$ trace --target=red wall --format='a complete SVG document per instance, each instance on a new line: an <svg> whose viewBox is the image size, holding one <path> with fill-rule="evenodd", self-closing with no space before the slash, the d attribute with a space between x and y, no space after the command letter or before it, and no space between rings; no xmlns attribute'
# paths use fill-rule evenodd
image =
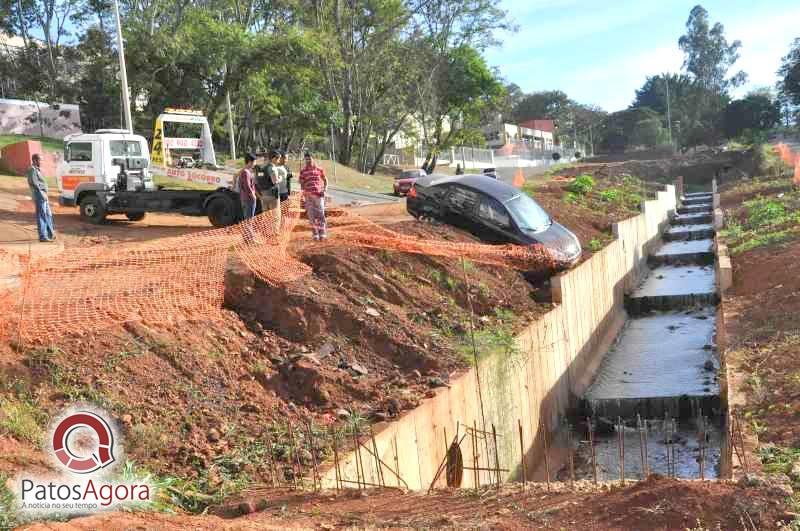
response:
<svg viewBox="0 0 800 531"><path fill-rule="evenodd" d="M42 173L48 177L55 177L57 165L60 157L59 155L50 153L45 153L39 141L24 141L5 146L2 150L2 160L3 164L18 175L23 175L31 165L31 158L34 153L42 154L41 169Z"/></svg>

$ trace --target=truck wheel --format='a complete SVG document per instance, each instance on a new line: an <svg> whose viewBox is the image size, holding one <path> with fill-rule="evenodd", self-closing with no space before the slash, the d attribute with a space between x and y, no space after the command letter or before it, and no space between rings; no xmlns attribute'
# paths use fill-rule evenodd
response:
<svg viewBox="0 0 800 531"><path fill-rule="evenodd" d="M80 214L83 219L93 224L99 224L103 223L106 217L106 210L99 198L95 195L88 195L80 201Z"/></svg>
<svg viewBox="0 0 800 531"><path fill-rule="evenodd" d="M206 212L210 222L215 227L223 227L235 224L238 220L236 206L233 200L223 196L219 196L211 199L207 205Z"/></svg>
<svg viewBox="0 0 800 531"><path fill-rule="evenodd" d="M128 220L134 222L143 220L145 218L146 212L128 212L127 211L126 216Z"/></svg>

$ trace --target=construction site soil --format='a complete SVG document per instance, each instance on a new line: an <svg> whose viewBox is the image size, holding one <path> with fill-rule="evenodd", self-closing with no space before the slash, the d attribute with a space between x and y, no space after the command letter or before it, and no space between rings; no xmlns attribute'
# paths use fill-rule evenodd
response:
<svg viewBox="0 0 800 531"><path fill-rule="evenodd" d="M739 253L733 259L733 285L725 305L728 335L730 361L745 375L747 406L744 413L752 429L757 432L759 441L795 449L800 448L800 358L797 354L800 347L800 240L796 235L789 240ZM742 183L729 187L722 193L722 203L728 217L747 222L747 209L742 206L743 202L758 197L773 198L792 189L789 178L766 187Z"/></svg>
<svg viewBox="0 0 800 531"><path fill-rule="evenodd" d="M550 309L547 285L531 285L521 272L471 262L365 249L350 249L298 240L294 252L315 271L307 279L276 287L259 282L240 264L231 263L226 279L225 308L219 321L112 325L95 333L65 336L58 344L28 350L12 344L0 344L1 395L23 397L47 413L77 401L96 403L113 412L123 433L128 457L160 474L191 478L203 473L208 493L221 488L224 478L213 477L214 465L293 421L311 420L321 427L353 417L385 422L411 408L469 366L471 353L465 346L472 308L477 331L513 331ZM783 500L769 486L749 487L727 482L681 482L653 476L645 482L597 491L586 485L576 491L547 493L541 486L524 492L516 485L478 495L465 491L442 491L426 496L389 490L347 494L250 491L211 509L221 516L172 516L155 514L113 513L75 519L65 524L36 524L31 528L94 529L153 528L238 529L329 527L335 526L584 529L683 529L701 524L710 529L773 528L779 520L792 520ZM796 265L800 247L785 246L778 249L758 249L736 257L732 307L742 323L762 322L765 335L770 322L782 330L797 329L800 283ZM151 227L121 222L99 227L80 225L74 212L56 212L68 233L67 248L162 237L164 232L202 230L202 222L168 215L147 217ZM565 203L566 180L558 179L534 190L535 198L586 245L595 238L609 239L611 222L632 216L629 210ZM766 411L770 437L787 445L800 446L797 414L800 398L792 375L800 374L800 365L789 344L768 356L771 395L792 404L792 409ZM452 241L470 241L474 238L450 227L406 221L401 206L375 207L373 217L399 232ZM47 469L48 461L34 445L0 433L0 472ZM244 459L241 465L251 481L265 482L268 472L264 466ZM741 324L743 345L767 336L747 336L749 328ZM231 521L231 503L246 514ZM601 170L599 177L633 173Z"/></svg>
<svg viewBox="0 0 800 531"><path fill-rule="evenodd" d="M467 490L438 490L429 495L391 490L336 493L305 494L289 491L251 493L239 503L212 510L212 515L179 517L157 514L113 513L75 519L65 524L41 523L23 528L28 530L153 529L173 530L189 528L199 530L223 529L238 530L273 529L379 529L522 529L585 530L687 530L779 529L779 523L792 519L783 504L776 500L771 486L748 487L728 482L679 481L653 475L647 480L626 486L606 485L596 488L583 482L571 488L564 484L556 485L548 492L543 485L507 485L499 490L491 489L477 493ZM247 515L231 518L225 515L233 512Z"/></svg>

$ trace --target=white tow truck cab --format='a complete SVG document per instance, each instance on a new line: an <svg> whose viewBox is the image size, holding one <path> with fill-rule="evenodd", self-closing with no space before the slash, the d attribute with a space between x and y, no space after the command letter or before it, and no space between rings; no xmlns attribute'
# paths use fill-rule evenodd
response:
<svg viewBox="0 0 800 531"><path fill-rule="evenodd" d="M229 188L221 187L211 191L195 190L166 190L155 186L150 171L150 158L146 138L124 130L102 129L92 133L72 134L64 138L64 157L58 172L59 203L65 206L78 206L82 218L92 223L102 223L108 215L123 214L131 221L143 220L146 212L169 212L197 216L208 216L213 226L226 226L239 222L241 215L241 208L237 194Z"/></svg>

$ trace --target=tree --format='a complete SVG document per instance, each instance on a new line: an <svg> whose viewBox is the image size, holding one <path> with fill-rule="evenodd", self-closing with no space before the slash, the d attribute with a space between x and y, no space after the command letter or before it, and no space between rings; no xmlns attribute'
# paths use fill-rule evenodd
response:
<svg viewBox="0 0 800 531"><path fill-rule="evenodd" d="M518 102L512 114L514 123L518 123L524 121L534 119L549 119L560 120L568 115L568 113L573 103L570 99L567 94L559 90L547 91L535 92L526 96Z"/></svg>
<svg viewBox="0 0 800 531"><path fill-rule="evenodd" d="M799 124L800 122L800 85L800 38L795 38L788 54L782 58L781 66L778 72L779 80L778 87L780 100L783 105L787 120L787 122L793 113Z"/></svg>
<svg viewBox="0 0 800 531"><path fill-rule="evenodd" d="M776 100L769 95L761 93L751 93L742 99L732 101L726 108L724 116L724 125L725 133L728 138L736 138L747 132L764 132L778 124L780 120L780 109Z"/></svg>
<svg viewBox="0 0 800 531"><path fill-rule="evenodd" d="M686 24L687 33L680 37L678 42L685 55L683 67L703 88L716 93L725 93L730 88L734 88L744 83L748 76L741 71L726 79L728 72L738 59L741 42L736 40L729 44L724 35L724 27L719 22L710 27L708 12L700 5L696 5L691 11Z"/></svg>
<svg viewBox="0 0 800 531"><path fill-rule="evenodd" d="M666 133L662 125L662 119L660 114L654 110L647 107L637 107L619 111L608 116L606 123L606 133L601 145L612 152L622 152L633 146L653 147L665 141Z"/></svg>

